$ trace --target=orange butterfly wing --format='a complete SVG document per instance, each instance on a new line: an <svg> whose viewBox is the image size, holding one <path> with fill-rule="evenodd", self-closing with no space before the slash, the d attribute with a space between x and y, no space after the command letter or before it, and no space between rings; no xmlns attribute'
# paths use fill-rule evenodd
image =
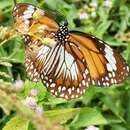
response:
<svg viewBox="0 0 130 130"><path fill-rule="evenodd" d="M28 75L32 81L36 82L40 80L40 76L39 73L42 66L38 65L36 61L37 61L37 53L44 48L46 49L47 47L45 44L44 46L44 38L50 38L54 41L53 38L54 40L53 32L57 31L58 27L58 25L51 17L47 15L45 11L30 4L22 3L20 3L15 6L13 10L13 15L15 24L15 28L18 33L23 35L22 36L25 44L25 54L26 52L25 58L25 62L26 70ZM48 49L50 49L52 45L48 45ZM54 44L52 43L56 44L54 42L51 43Z"/></svg>
<svg viewBox="0 0 130 130"><path fill-rule="evenodd" d="M69 41L74 43L81 49L88 67L90 75L91 80L91 84L99 86L109 86L113 84L116 84L121 82L127 78L129 74L129 68L125 61L124 60L119 54L103 41L96 38L95 37L84 33L71 31L70 34L70 39Z"/></svg>
<svg viewBox="0 0 130 130"><path fill-rule="evenodd" d="M25 34L31 32L29 33L33 33L37 32L37 29L41 27L42 30L43 28L44 30L43 25L44 25L45 29L45 30L49 31L50 32L55 31L53 32L57 31L58 25L49 15L47 15L45 11L30 4L22 3L21 4L17 4L14 8L13 11L13 15L15 23L16 29L17 31L22 33Z"/></svg>

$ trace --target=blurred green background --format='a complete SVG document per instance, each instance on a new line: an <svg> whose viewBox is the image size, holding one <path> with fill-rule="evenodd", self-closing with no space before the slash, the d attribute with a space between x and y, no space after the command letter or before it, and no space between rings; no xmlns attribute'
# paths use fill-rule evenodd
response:
<svg viewBox="0 0 130 130"><path fill-rule="evenodd" d="M130 130L130 78L121 84L112 86L109 88L98 88L95 86L90 86L83 97L74 100L68 101L63 100L56 98L47 92L46 88L40 83L34 84L27 78L24 65L24 44L19 36L15 36L10 32L13 28L13 24L12 11L14 5L13 0L0 0L0 129L5 130L34 130L38 129L41 130L39 125L36 120L32 120L32 114L26 115L27 114L26 108L19 106L19 103L23 102L24 105L30 108L34 111L35 110L34 114L42 113L42 114L47 116L49 124L45 121L44 125L46 129L54 129L58 130L62 129L71 130L87 130L89 126L94 126L98 129L103 130ZM130 0L17 0L18 3L24 2L33 4L46 10L54 15L58 15L57 20L61 21L61 19L67 19L71 30L77 30L95 35L97 37L106 41L109 45L113 46L116 50L120 52L130 66ZM13 102L14 98L11 97L15 95L15 100L18 102ZM92 128L88 130L95 130L97 130ZM28 105L28 101L31 105L33 106ZM56 122L53 124L50 122Z"/></svg>

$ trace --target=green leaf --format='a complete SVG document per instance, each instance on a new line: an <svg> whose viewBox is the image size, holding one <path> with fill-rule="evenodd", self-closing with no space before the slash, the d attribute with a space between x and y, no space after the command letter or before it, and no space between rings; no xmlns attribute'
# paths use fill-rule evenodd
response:
<svg viewBox="0 0 130 130"><path fill-rule="evenodd" d="M44 99L46 95L47 91L46 87L41 83L37 83L34 87L34 89L37 89L38 91L38 100L40 101Z"/></svg>
<svg viewBox="0 0 130 130"><path fill-rule="evenodd" d="M119 124L114 124L113 123L112 128L111 130L129 130L123 126Z"/></svg>
<svg viewBox="0 0 130 130"><path fill-rule="evenodd" d="M108 124L121 123L122 122L118 117L111 115L108 115L104 116L108 123Z"/></svg>
<svg viewBox="0 0 130 130"><path fill-rule="evenodd" d="M57 98L49 92L48 91L47 96L48 101L46 101L45 100L44 105L55 105L63 103L66 103L67 101L63 99L59 98Z"/></svg>
<svg viewBox="0 0 130 130"><path fill-rule="evenodd" d="M24 118L19 116L17 116L13 117L10 121L9 120L3 129L1 130L28 130L28 127L29 121L25 119Z"/></svg>
<svg viewBox="0 0 130 130"><path fill-rule="evenodd" d="M54 10L61 9L62 8L63 10L63 7L69 8L69 6L66 2L59 0L55 0L55 2L52 0L45 0L46 4L52 9Z"/></svg>
<svg viewBox="0 0 130 130"><path fill-rule="evenodd" d="M14 62L17 63L24 63L24 57L25 53L24 50L20 49L18 49L14 51L13 54L12 53L9 57L10 59L14 59Z"/></svg>
<svg viewBox="0 0 130 130"><path fill-rule="evenodd" d="M103 21L97 28L95 32L95 35L100 38L102 38L102 37L109 27L111 25L112 21L111 21L105 20L107 21Z"/></svg>
<svg viewBox="0 0 130 130"><path fill-rule="evenodd" d="M0 61L0 65L2 65L8 67L12 67L12 64L8 62Z"/></svg>
<svg viewBox="0 0 130 130"><path fill-rule="evenodd" d="M99 111L95 108L89 108L88 107L81 109L81 110L77 119L78 120L73 121L71 124L71 126L78 128L79 127L84 127L92 125L94 125L107 124L108 122L107 121L103 116L100 111Z"/></svg>
<svg viewBox="0 0 130 130"><path fill-rule="evenodd" d="M0 72L0 76L1 76L5 78L10 78L10 75L5 72Z"/></svg>
<svg viewBox="0 0 130 130"><path fill-rule="evenodd" d="M121 120L124 122L126 121L124 120L122 114L123 116L123 109L120 103L120 100L118 99L113 98L115 97L109 96L105 96L101 98L101 99L108 108Z"/></svg>
<svg viewBox="0 0 130 130"><path fill-rule="evenodd" d="M53 110L45 112L45 114L46 116L51 118L53 122L59 123L57 122L64 123L70 119L75 115L76 115L76 113L80 111L80 108L70 108L68 109L63 109L57 110Z"/></svg>
<svg viewBox="0 0 130 130"><path fill-rule="evenodd" d="M46 94L46 90L47 91L45 87L44 85L43 87L43 84L39 82L40 83L35 83L28 80L26 80L24 85L24 89L21 94L22 94L23 97L27 97L25 96L30 94L30 90L33 89L37 89L38 93L38 99L39 101L44 99Z"/></svg>

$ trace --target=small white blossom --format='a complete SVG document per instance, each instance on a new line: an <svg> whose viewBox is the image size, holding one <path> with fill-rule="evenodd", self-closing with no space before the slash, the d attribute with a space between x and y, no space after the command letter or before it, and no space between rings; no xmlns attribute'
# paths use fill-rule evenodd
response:
<svg viewBox="0 0 130 130"><path fill-rule="evenodd" d="M99 128L94 126L90 126L85 129L86 130L99 130Z"/></svg>
<svg viewBox="0 0 130 130"><path fill-rule="evenodd" d="M37 103L35 98L33 97L26 97L26 98L23 102L24 105L32 109L34 109L36 107Z"/></svg>
<svg viewBox="0 0 130 130"><path fill-rule="evenodd" d="M31 89L30 94L30 96L35 97L37 96L38 92L36 89Z"/></svg>
<svg viewBox="0 0 130 130"><path fill-rule="evenodd" d="M110 8L112 7L112 1L110 0L105 0L104 2L104 6Z"/></svg>
<svg viewBox="0 0 130 130"><path fill-rule="evenodd" d="M22 80L16 80L14 83L15 89L19 90L20 89L22 88L24 83L23 82Z"/></svg>
<svg viewBox="0 0 130 130"><path fill-rule="evenodd" d="M79 18L80 20L84 20L89 18L89 14L88 16L87 12L80 12L79 14Z"/></svg>
<svg viewBox="0 0 130 130"><path fill-rule="evenodd" d="M41 106L36 106L35 111L37 112L35 113L42 114L44 110L43 109Z"/></svg>
<svg viewBox="0 0 130 130"><path fill-rule="evenodd" d="M98 4L96 1L92 1L90 4L91 7L97 8Z"/></svg>
<svg viewBox="0 0 130 130"><path fill-rule="evenodd" d="M89 8L88 5L83 5L85 6L82 8L87 9Z"/></svg>
<svg viewBox="0 0 130 130"><path fill-rule="evenodd" d="M92 12L91 15L91 17L95 18L96 16L96 12Z"/></svg>

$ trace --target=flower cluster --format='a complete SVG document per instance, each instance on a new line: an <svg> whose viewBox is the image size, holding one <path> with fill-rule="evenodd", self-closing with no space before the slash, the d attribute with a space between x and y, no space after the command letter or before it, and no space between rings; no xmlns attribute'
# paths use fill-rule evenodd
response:
<svg viewBox="0 0 130 130"><path fill-rule="evenodd" d="M36 95L37 96L38 95L38 91L35 89L31 89L30 92L29 96L25 97L27 98L23 101L23 104L29 108L30 108L36 112L36 113L41 114L43 113L43 109L41 105L40 107L37 103Z"/></svg>
<svg viewBox="0 0 130 130"><path fill-rule="evenodd" d="M86 3L86 6L85 4L83 8L79 10L79 19L81 20L85 20L91 18L95 18L97 16L96 12L98 4L96 1L91 2L88 6Z"/></svg>
<svg viewBox="0 0 130 130"><path fill-rule="evenodd" d="M99 6L99 2L97 0L93 0L91 3L87 4L86 4L82 7L83 8L79 10L79 19L82 20L86 20L90 18L96 18L97 16L97 11ZM102 6L106 9L108 9L112 8L112 1L110 0L105 0L102 2Z"/></svg>
<svg viewBox="0 0 130 130"><path fill-rule="evenodd" d="M112 0L105 0L103 4L104 4L104 7L109 8L113 7L112 6Z"/></svg>
<svg viewBox="0 0 130 130"><path fill-rule="evenodd" d="M14 82L14 86L16 90L19 90L23 88L23 86L24 82L21 80L17 80Z"/></svg>

